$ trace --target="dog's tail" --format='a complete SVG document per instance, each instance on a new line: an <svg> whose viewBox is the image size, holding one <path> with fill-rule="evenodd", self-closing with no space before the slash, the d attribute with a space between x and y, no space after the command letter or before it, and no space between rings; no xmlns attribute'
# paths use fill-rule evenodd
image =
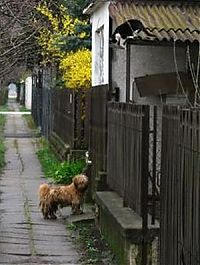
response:
<svg viewBox="0 0 200 265"><path fill-rule="evenodd" d="M50 186L48 184L44 183L45 184L41 184L39 188L39 195L40 203L43 198L44 200L44 197L48 194L50 190Z"/></svg>

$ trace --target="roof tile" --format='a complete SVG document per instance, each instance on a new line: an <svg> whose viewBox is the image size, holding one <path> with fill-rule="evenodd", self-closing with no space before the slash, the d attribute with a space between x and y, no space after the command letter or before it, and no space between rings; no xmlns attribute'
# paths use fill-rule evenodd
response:
<svg viewBox="0 0 200 265"><path fill-rule="evenodd" d="M130 3L126 2L125 3L119 2L111 3L109 7L110 14L116 22L116 25L119 25L130 19L135 19L140 20L143 24L149 31L153 33L158 40L175 40L188 41L192 42L196 40L199 41L200 37L200 4L194 5L176 3L168 3L170 4L162 3L134 2ZM147 39L147 35L144 33L140 33L138 36L143 39Z"/></svg>

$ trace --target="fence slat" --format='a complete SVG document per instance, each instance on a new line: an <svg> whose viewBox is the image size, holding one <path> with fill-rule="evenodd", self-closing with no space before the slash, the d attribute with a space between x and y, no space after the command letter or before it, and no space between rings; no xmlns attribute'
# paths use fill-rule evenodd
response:
<svg viewBox="0 0 200 265"><path fill-rule="evenodd" d="M161 235L161 265L184 265L188 264L195 265L200 264L200 252L199 245L200 237L199 192L200 166L199 125L199 116L200 110L194 109L190 109L186 110L175 107L165 106L163 112L162 149L162 161L161 172L162 176L161 181Z"/></svg>
<svg viewBox="0 0 200 265"><path fill-rule="evenodd" d="M134 209L138 214L142 215L147 213L148 187L148 162L149 154L148 156L149 148L149 108L146 106L139 106L127 103L109 103L108 112L108 184L111 189L117 192L120 196L124 198L124 205ZM146 209L142 214L142 209Z"/></svg>

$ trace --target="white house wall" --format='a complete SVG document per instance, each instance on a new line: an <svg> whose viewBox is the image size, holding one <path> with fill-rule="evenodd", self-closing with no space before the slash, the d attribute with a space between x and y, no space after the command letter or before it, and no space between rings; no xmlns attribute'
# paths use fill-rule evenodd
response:
<svg viewBox="0 0 200 265"><path fill-rule="evenodd" d="M91 18L92 28L92 86L95 86L104 84L108 84L109 80L109 15L108 8L109 2L105 2L94 12ZM100 37L102 41L103 40L103 43L101 43L101 52L100 49ZM100 58L100 53L102 53L102 58ZM102 32L103 34L103 39L102 37Z"/></svg>
<svg viewBox="0 0 200 265"><path fill-rule="evenodd" d="M175 49L176 55L176 60L174 60L174 47L154 46L147 46L131 45L131 73L130 77L131 81L130 88L131 86L131 95L134 78L154 74L176 72L175 61L177 62L177 66L179 71L186 71L186 60L185 49L178 47ZM112 78L113 82L113 86L118 86L120 89L120 101L125 101L126 95L126 51L121 49L115 49L113 55ZM140 98L138 93L138 103L144 104L146 103L151 104L157 104L159 101L157 97Z"/></svg>
<svg viewBox="0 0 200 265"><path fill-rule="evenodd" d="M27 109L31 109L32 99L32 77L30 76L31 77L27 77L25 80L25 106Z"/></svg>

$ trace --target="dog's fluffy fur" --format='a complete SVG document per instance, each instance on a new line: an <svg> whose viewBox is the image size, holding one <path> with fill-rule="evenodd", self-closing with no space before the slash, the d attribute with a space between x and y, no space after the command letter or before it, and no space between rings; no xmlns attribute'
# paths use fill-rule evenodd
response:
<svg viewBox="0 0 200 265"><path fill-rule="evenodd" d="M44 219L56 219L56 213L59 207L64 207L70 205L71 205L72 210L72 214L79 214L83 213L83 210L81 209L83 205L83 200L84 194L88 186L88 179L86 175L80 174L81 175L76 175L73 179L71 184L69 185L57 186L52 186L48 184L41 184L39 188L39 206L43 215Z"/></svg>

